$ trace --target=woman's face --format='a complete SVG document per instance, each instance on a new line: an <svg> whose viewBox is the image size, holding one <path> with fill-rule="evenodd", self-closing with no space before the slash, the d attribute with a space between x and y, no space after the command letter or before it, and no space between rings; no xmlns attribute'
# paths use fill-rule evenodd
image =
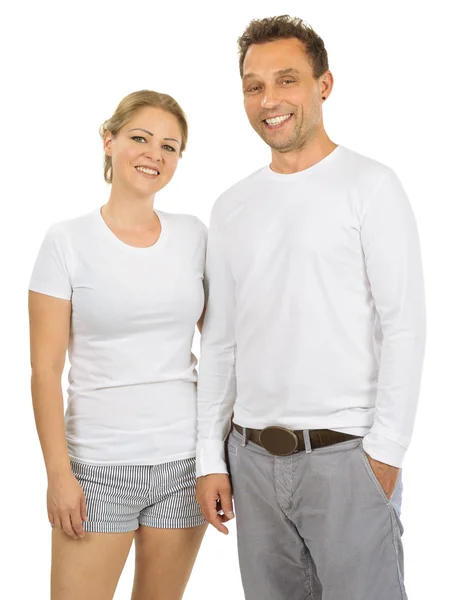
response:
<svg viewBox="0 0 450 600"><path fill-rule="evenodd" d="M143 107L136 112L113 138L109 132L105 135L104 146L105 153L112 157L113 175L112 186L118 185L129 193L146 198L154 195L168 184L175 172L179 158L181 143L181 131L177 118L163 109L151 107Z"/></svg>

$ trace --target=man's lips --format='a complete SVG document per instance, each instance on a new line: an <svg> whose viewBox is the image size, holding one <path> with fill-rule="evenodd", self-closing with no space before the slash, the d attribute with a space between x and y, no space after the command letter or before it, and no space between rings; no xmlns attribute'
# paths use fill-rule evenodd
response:
<svg viewBox="0 0 450 600"><path fill-rule="evenodd" d="M277 129L282 127L286 123L292 119L293 113L285 113L285 114L273 116L274 117L268 117L262 121L266 127L270 129Z"/></svg>

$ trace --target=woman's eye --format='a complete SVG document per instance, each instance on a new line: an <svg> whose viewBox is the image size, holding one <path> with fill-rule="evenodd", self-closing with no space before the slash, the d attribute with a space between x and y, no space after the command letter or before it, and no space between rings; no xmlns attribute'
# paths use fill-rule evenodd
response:
<svg viewBox="0 0 450 600"><path fill-rule="evenodd" d="M168 145L165 145L162 147L170 152L175 152L175 150L172 146Z"/></svg>
<svg viewBox="0 0 450 600"><path fill-rule="evenodd" d="M146 142L146 139L144 137L140 136L132 136L132 138L130 139L132 139L139 142L140 143Z"/></svg>

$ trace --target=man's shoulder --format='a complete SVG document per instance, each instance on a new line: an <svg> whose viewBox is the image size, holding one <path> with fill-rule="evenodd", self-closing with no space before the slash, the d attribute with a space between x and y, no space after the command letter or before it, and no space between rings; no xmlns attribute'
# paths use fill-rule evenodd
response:
<svg viewBox="0 0 450 600"><path fill-rule="evenodd" d="M362 179L381 180L387 176L393 174L393 169L380 161L345 147L342 147L344 157L347 168L347 173L350 178L358 180Z"/></svg>
<svg viewBox="0 0 450 600"><path fill-rule="evenodd" d="M255 194L255 185L258 181L263 179L267 167L262 167L237 182L228 188L219 196L214 204L213 209L214 212L228 212L233 210L238 205L243 204L250 193Z"/></svg>

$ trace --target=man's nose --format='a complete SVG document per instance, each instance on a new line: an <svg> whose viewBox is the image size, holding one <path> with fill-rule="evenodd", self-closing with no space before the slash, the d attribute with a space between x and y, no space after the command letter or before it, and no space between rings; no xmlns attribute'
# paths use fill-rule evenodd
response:
<svg viewBox="0 0 450 600"><path fill-rule="evenodd" d="M266 87L262 98L261 105L264 108L271 109L279 104L279 99L276 88L271 87Z"/></svg>

